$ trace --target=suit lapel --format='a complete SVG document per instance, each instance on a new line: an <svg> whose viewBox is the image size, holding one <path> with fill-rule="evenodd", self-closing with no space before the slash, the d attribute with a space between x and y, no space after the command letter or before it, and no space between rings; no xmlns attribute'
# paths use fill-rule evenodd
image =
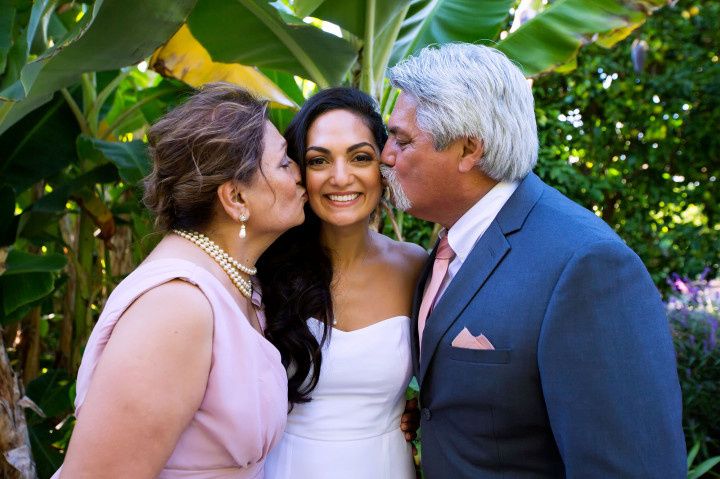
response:
<svg viewBox="0 0 720 479"><path fill-rule="evenodd" d="M509 245L497 222L493 221L488 229L478 241L456 275L427 319L423 335L422 350L417 376L419 384L421 385L429 364L441 338L469 303L510 249Z"/></svg>
<svg viewBox="0 0 720 479"><path fill-rule="evenodd" d="M418 320L419 312L426 283L431 273L439 241L436 243L430 256L426 262L415 289L413 301L411 328L411 348L414 373L417 377L419 365L418 327Z"/></svg>
<svg viewBox="0 0 720 479"><path fill-rule="evenodd" d="M422 356L415 370L418 382L421 387L429 365L441 339L486 282L493 272L511 249L506 237L520 230L535 205L547 187L534 173L529 173L523 180L486 231L477 242L427 320L423 336ZM413 360L418 361L417 338L417 317L425 283L431 271L435 252L433 252L415 294L415 303L413 309Z"/></svg>

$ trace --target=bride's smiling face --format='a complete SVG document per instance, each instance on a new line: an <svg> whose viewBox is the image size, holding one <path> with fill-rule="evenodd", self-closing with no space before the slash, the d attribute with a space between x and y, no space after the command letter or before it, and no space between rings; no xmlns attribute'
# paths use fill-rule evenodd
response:
<svg viewBox="0 0 720 479"><path fill-rule="evenodd" d="M379 203L382 191L381 177L379 167L379 149L372 133L359 115L346 110L332 110L317 117L308 130L304 160L307 191L311 208L323 222L336 226L343 226L369 221L370 216Z"/></svg>

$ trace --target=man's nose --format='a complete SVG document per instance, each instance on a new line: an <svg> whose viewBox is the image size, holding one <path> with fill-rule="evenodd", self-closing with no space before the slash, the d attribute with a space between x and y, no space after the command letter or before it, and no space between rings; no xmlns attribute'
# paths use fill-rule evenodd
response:
<svg viewBox="0 0 720 479"><path fill-rule="evenodd" d="M380 161L384 164L391 167L395 165L395 156L390 145L389 140L385 145L381 153Z"/></svg>

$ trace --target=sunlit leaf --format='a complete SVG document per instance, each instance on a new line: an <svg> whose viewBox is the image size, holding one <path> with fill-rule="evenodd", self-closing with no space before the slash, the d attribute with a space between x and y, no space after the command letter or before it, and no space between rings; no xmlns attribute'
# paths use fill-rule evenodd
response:
<svg viewBox="0 0 720 479"><path fill-rule="evenodd" d="M666 3L662 0L650 0L635 2L615 0L560 0L525 23L498 44L498 48L519 64L528 77L568 64L577 53L581 46L599 39L604 39L608 45L617 42L639 26L646 19L646 13Z"/></svg>
<svg viewBox="0 0 720 479"><path fill-rule="evenodd" d="M310 79L322 87L340 83L354 62L357 53L348 42L310 25L288 25L277 10L267 2L248 0L200 0L187 21L191 31L207 50L215 61L255 66L282 71Z"/></svg>

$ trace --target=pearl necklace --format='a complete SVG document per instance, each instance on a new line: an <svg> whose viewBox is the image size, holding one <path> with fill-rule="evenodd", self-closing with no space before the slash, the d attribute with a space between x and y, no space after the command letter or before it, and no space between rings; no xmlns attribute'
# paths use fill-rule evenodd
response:
<svg viewBox="0 0 720 479"><path fill-rule="evenodd" d="M215 243L203 234L193 231L189 231L174 229L174 233L194 243L217 262L229 277L233 283L244 296L250 299L252 295L252 285L250 281L242 277L241 272L250 275L256 274L257 270L253 267L249 267L238 262L230 256Z"/></svg>

